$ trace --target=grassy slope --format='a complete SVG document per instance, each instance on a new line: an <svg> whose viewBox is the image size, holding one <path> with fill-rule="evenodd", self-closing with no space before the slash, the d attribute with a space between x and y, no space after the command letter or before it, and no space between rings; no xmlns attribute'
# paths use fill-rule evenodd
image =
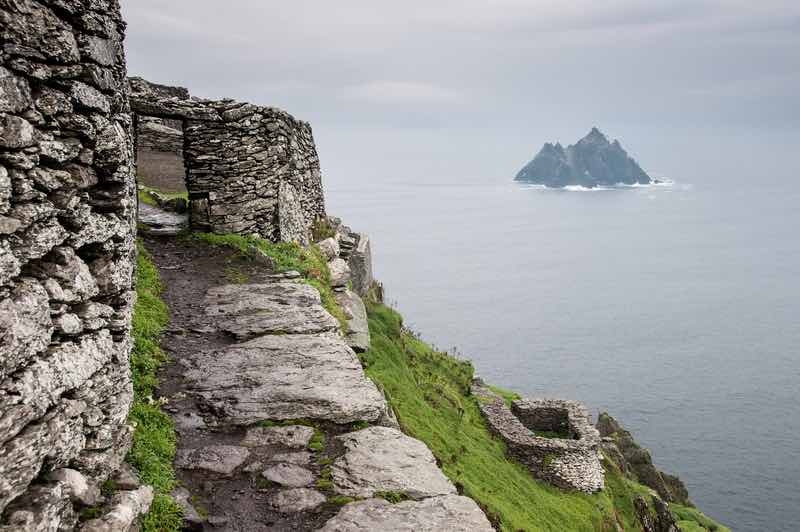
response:
<svg viewBox="0 0 800 532"><path fill-rule="evenodd" d="M159 404L151 399L158 382L156 376L157 369L167 360L159 345L159 337L169 320L168 308L159 297L162 289L158 271L140 243L137 264L137 299L133 319L133 335L134 345L131 357L132 374L135 394L129 418L135 426L134 443L127 459L138 471L143 483L153 486L156 493L150 510L143 520L143 531L148 532L171 532L180 530L182 522L181 510L168 494L175 487L176 481L172 463L176 450L176 437L173 423L170 417L161 410Z"/></svg>
<svg viewBox="0 0 800 532"><path fill-rule="evenodd" d="M475 401L468 393L473 371L470 364L437 352L402 328L401 316L383 305L368 305L372 348L362 356L367 374L383 386L404 430L427 444L440 462L445 473L464 493L477 501L502 531L578 531L615 530L617 521L627 530L640 530L633 506L633 500L638 494L650 495L647 488L622 477L613 466L607 465L606 490L596 495L566 493L534 479L523 466L506 458L504 444L488 432ZM687 514L687 521L698 522ZM514 394L509 392L507 398L514 398Z"/></svg>

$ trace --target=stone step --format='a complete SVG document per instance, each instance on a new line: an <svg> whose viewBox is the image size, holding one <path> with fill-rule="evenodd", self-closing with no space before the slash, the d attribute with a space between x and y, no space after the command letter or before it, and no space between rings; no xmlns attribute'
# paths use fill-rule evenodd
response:
<svg viewBox="0 0 800 532"><path fill-rule="evenodd" d="M317 334L285 334L262 336L249 341L201 353L192 359L185 361L187 368L185 375L187 390L201 399L225 422L237 425L247 425L264 420L281 420L302 418L331 421L339 424L361 421L375 422L387 411L386 403L374 383L366 377L356 354L346 345L338 333Z"/></svg>
<svg viewBox="0 0 800 532"><path fill-rule="evenodd" d="M494 528L474 501L464 496L448 495L416 501L408 501L392 504L382 499L371 499L351 503L343 507L336 516L329 520L319 531L323 532L365 532L369 531L396 532L404 531L427 532L493 532Z"/></svg>
<svg viewBox="0 0 800 532"><path fill-rule="evenodd" d="M345 447L346 452L333 463L332 474L335 491L343 495L362 498L372 497L381 492L399 492L413 499L443 495L456 494L456 489L437 466L434 456L424 443L406 435L399 430L387 427L373 426L358 431L345 434L335 438Z"/></svg>
<svg viewBox="0 0 800 532"><path fill-rule="evenodd" d="M265 334L304 334L337 331L340 325L323 307L319 293L316 289L302 282L293 282L288 280L266 284L231 284L213 288L208 291L205 298L205 314L213 320L216 327L233 335L240 340L246 339Z"/></svg>

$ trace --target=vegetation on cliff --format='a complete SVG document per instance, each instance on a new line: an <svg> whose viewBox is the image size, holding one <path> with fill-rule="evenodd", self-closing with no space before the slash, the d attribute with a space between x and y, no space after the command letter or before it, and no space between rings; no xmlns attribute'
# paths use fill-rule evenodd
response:
<svg viewBox="0 0 800 532"><path fill-rule="evenodd" d="M564 492L534 478L525 467L506 457L504 443L490 434L482 418L475 399L469 393L473 372L471 364L435 350L403 327L401 315L385 306L371 302L368 307L372 347L361 356L368 375L382 386L404 431L426 443L439 461L443 470L461 492L477 501L498 529L506 531L616 531L618 525L627 530L642 530L633 502L639 495L649 500L653 493L650 489L624 477L611 462L605 461L606 489L595 495ZM683 511L677 516L695 530L723 531L727 530L698 512ZM515 398L513 393L505 392L507 399Z"/></svg>
<svg viewBox="0 0 800 532"><path fill-rule="evenodd" d="M140 242L138 246L137 269L137 302L134 310L132 336L134 344L131 356L132 377L134 389L134 401L129 414L129 421L135 425L134 440L127 459L137 470L142 482L154 488L155 496L150 510L143 519L142 527L144 532L170 532L180 530L182 523L182 512L169 493L175 488L176 480L172 463L176 452L175 428L171 418L161 410L159 401L153 399L153 394L158 384L156 374L160 366L166 362L166 356L159 347L159 338L169 321L168 309L160 298L162 287L158 271Z"/></svg>
<svg viewBox="0 0 800 532"><path fill-rule="evenodd" d="M336 303L331 285L330 271L324 258L317 247L313 245L305 248L293 242L289 243L272 243L267 240L253 236L246 236L231 234L193 233L187 237L203 241L212 246L224 246L237 250L245 258L253 259L259 254L268 257L272 262L277 273L293 270L299 272L307 283L316 288L320 293L322 303L326 310L339 321L343 332L348 331L347 318L343 311Z"/></svg>

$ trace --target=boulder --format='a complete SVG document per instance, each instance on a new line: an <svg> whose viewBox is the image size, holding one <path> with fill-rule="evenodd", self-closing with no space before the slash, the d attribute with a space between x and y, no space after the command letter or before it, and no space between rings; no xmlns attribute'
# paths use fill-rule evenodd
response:
<svg viewBox="0 0 800 532"><path fill-rule="evenodd" d="M381 531L436 532L440 531L457 532L493 532L494 528L474 501L464 496L446 495L426 499L419 501L408 501L392 504L382 499L371 499L351 503L343 507L336 516L329 520L319 531L323 532L362 532Z"/></svg>
<svg viewBox="0 0 800 532"><path fill-rule="evenodd" d="M414 499L419 499L441 495L456 494L456 489L437 466L434 456L424 443L408 436L396 429L376 426L336 437L347 451L333 463L332 474L335 492L345 495L364 498L371 497L380 492L401 492Z"/></svg>
<svg viewBox="0 0 800 532"><path fill-rule="evenodd" d="M339 252L340 250L339 245L336 239L329 237L317 243L317 246L325 259L329 261L333 260L339 256Z"/></svg>

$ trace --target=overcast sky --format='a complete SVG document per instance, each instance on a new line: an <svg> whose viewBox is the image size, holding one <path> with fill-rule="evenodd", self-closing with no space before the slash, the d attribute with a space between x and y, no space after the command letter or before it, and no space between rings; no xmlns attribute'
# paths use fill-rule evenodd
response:
<svg viewBox="0 0 800 532"><path fill-rule="evenodd" d="M781 129L795 130L800 123L800 3L796 0L665 1L469 0L338 1L284 0L126 0L123 7L128 24L127 51L130 72L161 83L186 85L196 96L230 97L283 108L314 125L316 133L330 139L334 130L347 132L348 142L362 142L359 132L387 129L414 131L423 136L432 131L451 130L473 135L512 136L535 151L542 140L574 141L593 125L622 134L657 125L674 129L703 127Z"/></svg>

